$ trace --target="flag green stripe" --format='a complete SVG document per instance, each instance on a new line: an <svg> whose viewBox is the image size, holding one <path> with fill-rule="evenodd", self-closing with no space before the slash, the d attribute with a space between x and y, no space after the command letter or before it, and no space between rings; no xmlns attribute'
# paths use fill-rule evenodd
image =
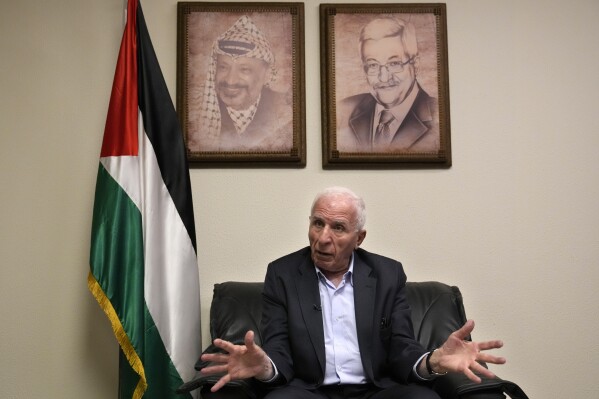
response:
<svg viewBox="0 0 599 399"><path fill-rule="evenodd" d="M115 180L108 173L100 163L97 179L92 228L90 270L114 308L122 324L134 347L138 347L143 340L143 327L135 322L142 319L144 314L144 274L143 241L141 214L139 210Z"/></svg>
<svg viewBox="0 0 599 399"><path fill-rule="evenodd" d="M165 398L172 397L177 388L184 383L167 353L155 325L146 331L144 356L141 358L151 359L151 361L144 361L144 369L147 380L147 388L144 394L144 398ZM137 387L139 380L139 375L137 375L127 360L123 350L121 350L119 356L119 397L126 398L134 397L133 393ZM148 311L146 309L146 323L154 324ZM191 398L191 393L177 396L183 398Z"/></svg>
<svg viewBox="0 0 599 399"><path fill-rule="evenodd" d="M97 281L91 271L88 273L88 288L103 310L110 322L120 347L120 352L125 358L127 364L126 371L121 366L119 369L120 373L119 386L119 398L124 397L136 399L142 398L147 386L143 365L137 353L133 347L128 337L114 308ZM128 377L127 381L120 379L124 377L125 371ZM134 375L134 379L129 377Z"/></svg>
<svg viewBox="0 0 599 399"><path fill-rule="evenodd" d="M137 374L137 378L120 379L119 388L119 397L141 398L147 386L143 362L143 353L139 349L144 346L144 327L139 322L145 313L144 294L143 238L142 233L141 213L125 192L100 163L97 176L93 215L90 257L90 277L87 281L91 291L110 321L116 338L132 370Z"/></svg>
<svg viewBox="0 0 599 399"><path fill-rule="evenodd" d="M166 398L173 397L176 389L184 383L174 365L171 358L167 352L158 330L154 324L153 318L146 307L146 326L151 326L146 329L145 340L145 358L152 361L144 361L145 371L148 383L148 387L144 396L147 398ZM186 396L179 396L182 398L191 398L190 393Z"/></svg>

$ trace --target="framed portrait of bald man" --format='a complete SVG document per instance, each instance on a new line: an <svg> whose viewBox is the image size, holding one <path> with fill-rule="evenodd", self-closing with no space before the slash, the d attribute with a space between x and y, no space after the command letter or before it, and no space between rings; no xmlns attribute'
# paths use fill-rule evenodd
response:
<svg viewBox="0 0 599 399"><path fill-rule="evenodd" d="M321 46L321 72L323 168L350 168L377 167L390 168L413 167L451 167L451 157L446 12L445 4L320 4Z"/></svg>
<svg viewBox="0 0 599 399"><path fill-rule="evenodd" d="M303 3L240 3L178 2L177 65L177 110L181 123L190 166L232 166L305 167L305 153L304 12Z"/></svg>

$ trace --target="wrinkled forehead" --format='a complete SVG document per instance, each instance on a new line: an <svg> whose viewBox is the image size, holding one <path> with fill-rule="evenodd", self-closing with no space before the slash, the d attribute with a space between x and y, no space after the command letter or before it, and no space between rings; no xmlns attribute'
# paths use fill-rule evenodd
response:
<svg viewBox="0 0 599 399"><path fill-rule="evenodd" d="M363 61L370 59L380 60L382 58L386 59L395 58L393 57L402 59L408 57L408 53L400 38L396 36L387 37L378 39L368 39L362 42L361 47L361 55Z"/></svg>
<svg viewBox="0 0 599 399"><path fill-rule="evenodd" d="M353 223L357 217L357 211L353 201L346 196L340 195L327 195L320 198L315 202L311 212L311 216L330 220L346 220Z"/></svg>

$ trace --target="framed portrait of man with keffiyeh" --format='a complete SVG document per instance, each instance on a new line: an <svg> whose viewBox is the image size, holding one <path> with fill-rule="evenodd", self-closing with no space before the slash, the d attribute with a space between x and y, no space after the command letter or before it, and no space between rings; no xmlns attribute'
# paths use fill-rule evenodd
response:
<svg viewBox="0 0 599 399"><path fill-rule="evenodd" d="M451 167L451 149L450 140L446 5L441 3L377 4L320 4L322 97L323 111L323 164L324 168L371 167Z"/></svg>
<svg viewBox="0 0 599 399"><path fill-rule="evenodd" d="M305 119L304 34L303 3L224 3L178 2L177 109L181 122L189 161L191 166L254 165L305 167Z"/></svg>

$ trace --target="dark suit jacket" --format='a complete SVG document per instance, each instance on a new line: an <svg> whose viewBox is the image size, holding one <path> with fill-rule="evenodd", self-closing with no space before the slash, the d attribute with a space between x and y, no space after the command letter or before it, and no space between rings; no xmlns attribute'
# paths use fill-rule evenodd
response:
<svg viewBox="0 0 599 399"><path fill-rule="evenodd" d="M428 151L438 151L440 142L438 108L437 100L429 95L418 86L419 92L410 110L394 135L391 143L387 149L391 150ZM374 124L379 122L374 120L377 101L370 93L363 93L343 99L340 103L338 111L339 118L338 127L338 149L348 151L363 150L368 151L372 150L371 143L371 135Z"/></svg>
<svg viewBox="0 0 599 399"><path fill-rule="evenodd" d="M309 388L319 386L324 379L325 353L323 325L317 276L310 255L310 247L301 250L274 261L268 267L264 286L262 326L263 348L277 367L283 383ZM409 306L405 294L406 276L400 262L359 249L355 253L353 275L357 332L362 362L367 379L379 387L387 387L397 382L408 383L414 364L425 351L414 338Z"/></svg>

